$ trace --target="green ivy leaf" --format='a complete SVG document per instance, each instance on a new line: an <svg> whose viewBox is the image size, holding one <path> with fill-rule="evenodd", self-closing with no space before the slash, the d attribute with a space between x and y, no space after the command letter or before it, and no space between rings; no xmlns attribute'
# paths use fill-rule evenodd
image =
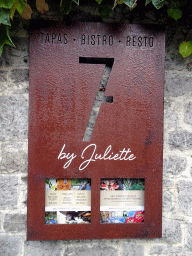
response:
<svg viewBox="0 0 192 256"><path fill-rule="evenodd" d="M48 5L45 1L46 0L36 0L36 7L38 11L42 14L45 14L43 13L49 10L49 6Z"/></svg>
<svg viewBox="0 0 192 256"><path fill-rule="evenodd" d="M175 9L171 7L172 8L170 8L167 10L168 16L176 20L176 21L182 17L182 11L179 9Z"/></svg>
<svg viewBox="0 0 192 256"><path fill-rule="evenodd" d="M118 5L124 4L123 0L116 0L114 1L114 5L112 9L112 10ZM97 1L98 0L96 0L96 1Z"/></svg>
<svg viewBox="0 0 192 256"><path fill-rule="evenodd" d="M13 5L10 10L10 17L12 20L15 12L16 9L20 14L23 12L26 2L26 0L15 0L14 4Z"/></svg>
<svg viewBox="0 0 192 256"><path fill-rule="evenodd" d="M129 8L133 8L134 4L135 4L135 0L123 0L123 1Z"/></svg>
<svg viewBox="0 0 192 256"><path fill-rule="evenodd" d="M156 9L160 9L164 4L165 0L152 0L152 2L154 6Z"/></svg>
<svg viewBox="0 0 192 256"><path fill-rule="evenodd" d="M68 14L70 12L72 4L72 0L61 0L60 5L61 8L64 9L65 13Z"/></svg>
<svg viewBox="0 0 192 256"><path fill-rule="evenodd" d="M103 18L108 18L109 16L110 11L111 13L111 9L109 7L105 6L103 6L99 7L99 10L98 10L100 14L102 17Z"/></svg>
<svg viewBox="0 0 192 256"><path fill-rule="evenodd" d="M71 0L78 5L79 5L79 0Z"/></svg>
<svg viewBox="0 0 192 256"><path fill-rule="evenodd" d="M0 23L4 24L5 25L11 25L10 22L9 14L10 10L9 9L1 8L0 9Z"/></svg>
<svg viewBox="0 0 192 256"><path fill-rule="evenodd" d="M184 41L180 44L179 49L179 53L184 57L188 57L191 53L192 55L192 41L187 41L189 42Z"/></svg>
<svg viewBox="0 0 192 256"><path fill-rule="evenodd" d="M151 0L146 0L145 5L145 6L149 4L149 3L153 1Z"/></svg>
<svg viewBox="0 0 192 256"><path fill-rule="evenodd" d="M22 13L20 13L21 17L27 20L31 19L32 11L31 7L29 7L31 6L26 3Z"/></svg>
<svg viewBox="0 0 192 256"><path fill-rule="evenodd" d="M0 0L0 6L1 8L5 8L10 9L12 6L14 2L14 0Z"/></svg>
<svg viewBox="0 0 192 256"><path fill-rule="evenodd" d="M12 41L9 35L9 26L1 24L0 27L0 57L2 54L4 45L6 44L11 46L15 47L15 46Z"/></svg>
<svg viewBox="0 0 192 256"><path fill-rule="evenodd" d="M24 9L25 5L27 2L27 0L17 0L18 4L17 5L17 11L20 13L22 13Z"/></svg>
<svg viewBox="0 0 192 256"><path fill-rule="evenodd" d="M102 0L94 0L99 4L103 3L102 2Z"/></svg>

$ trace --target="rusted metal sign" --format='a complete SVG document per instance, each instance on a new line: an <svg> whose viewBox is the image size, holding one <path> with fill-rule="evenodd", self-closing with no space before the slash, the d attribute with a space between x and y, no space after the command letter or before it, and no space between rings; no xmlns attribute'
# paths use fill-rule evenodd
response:
<svg viewBox="0 0 192 256"><path fill-rule="evenodd" d="M27 234L28 240L90 239L133 238L148 238L161 237L162 211L162 165L163 143L163 102L164 80L164 33L160 30L138 25L90 23L79 22L69 26L59 23L53 23L49 26L38 29L33 29L30 40L30 71L29 80L30 84L29 113L29 165L28 188L28 227Z"/></svg>

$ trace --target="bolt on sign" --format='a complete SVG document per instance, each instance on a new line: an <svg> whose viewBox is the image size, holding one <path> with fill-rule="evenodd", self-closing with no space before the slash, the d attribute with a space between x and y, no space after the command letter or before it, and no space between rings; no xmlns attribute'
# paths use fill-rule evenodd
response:
<svg viewBox="0 0 192 256"><path fill-rule="evenodd" d="M161 237L162 223L162 166L163 144L163 102L164 80L164 33L155 27L127 24L111 24L78 22L71 25L55 22L45 26L41 24L41 28L33 27L30 39L30 70L29 79L30 83L29 122L29 167L28 190L28 229L27 234L28 240L90 239L147 238Z"/></svg>

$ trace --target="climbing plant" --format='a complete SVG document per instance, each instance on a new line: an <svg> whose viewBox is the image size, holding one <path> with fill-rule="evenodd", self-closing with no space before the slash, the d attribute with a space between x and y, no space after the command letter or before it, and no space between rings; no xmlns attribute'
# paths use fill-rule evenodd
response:
<svg viewBox="0 0 192 256"><path fill-rule="evenodd" d="M107 18L110 12L115 10L118 5L126 5L132 13L141 3L144 6L143 13L148 6L157 10L164 9L163 15L166 16L167 21L170 22L170 18L177 25L179 25L179 21L182 20L182 25L185 26L190 25L192 18L190 1L184 0L132 0L108 0L106 3L106 0L94 0L99 7L99 13L103 18ZM38 10L42 14L50 9L49 8L56 4L57 6L57 1L49 0L0 0L0 57L2 54L4 45L6 44L15 47L10 37L9 33L9 29L12 24L14 24L14 15L19 14L23 19L27 20L31 19L33 12L34 8ZM80 5L80 0L59 0L59 4L57 10L58 12L62 12L68 15L72 9L74 5ZM183 57L187 57L192 54L192 41L188 40L185 35L183 40L178 47L179 48L179 52Z"/></svg>

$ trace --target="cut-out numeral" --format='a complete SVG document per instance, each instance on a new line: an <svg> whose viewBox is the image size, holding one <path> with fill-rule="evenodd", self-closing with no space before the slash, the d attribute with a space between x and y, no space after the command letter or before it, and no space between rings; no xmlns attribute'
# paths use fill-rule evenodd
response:
<svg viewBox="0 0 192 256"><path fill-rule="evenodd" d="M90 64L105 64L104 72L103 73L99 86L97 93L91 112L87 126L84 134L83 141L90 141L95 124L99 111L100 108L102 103L113 103L113 96L104 96L105 91L107 86L107 84L112 68L114 62L114 58L103 58L83 57L79 57L79 63Z"/></svg>

